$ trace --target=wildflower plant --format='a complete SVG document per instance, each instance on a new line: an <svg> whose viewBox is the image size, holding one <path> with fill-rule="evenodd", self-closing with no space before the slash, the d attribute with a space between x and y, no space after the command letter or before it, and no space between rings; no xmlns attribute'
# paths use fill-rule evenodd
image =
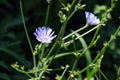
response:
<svg viewBox="0 0 120 80"><path fill-rule="evenodd" d="M60 20L59 22L61 23L61 27L57 35L56 36L56 32L49 27L46 26L48 26L49 14L52 1L53 0L47 0L48 4L48 7L46 12L45 25L41 27L36 27L36 31L34 33L35 36L37 41L38 41L38 44L36 44L35 48L32 48L31 42L29 37L27 31L24 19L22 7L22 2L20 1L21 14L24 27L26 34L33 56L33 68L31 69L26 69L25 66L22 66L17 62L11 65L14 69L18 71L27 75L28 77L28 79L26 80L46 80L47 77L50 77L45 75L47 73L52 74L49 72L54 71L60 70L63 72L60 74L56 74L53 80L94 80L96 79L95 75L97 75L97 72L101 74L104 78L104 79L108 80L100 68L101 68L101 63L105 53L106 49L111 42L115 39L116 39L116 36L120 30L120 25L117 29L114 34L112 34L109 40L104 43L102 49L98 51L96 57L92 59L91 56L90 50L89 49L95 46L100 38L99 32L102 27L106 24L107 20L107 15L112 11L115 6L117 1L116 0L112 0L111 5L106 11L106 12L103 17L99 18L92 13L87 11L85 11L86 25L82 27L81 27L75 31L71 30L71 32L67 35L65 35L66 27L66 26L68 22L75 13L80 10L85 9L85 4L83 4L82 5L81 0L72 0L72 3L67 4L67 6L65 6L66 4L61 3L63 6L59 12L58 13ZM59 58L68 57L71 55L75 55L75 59L72 65L65 63L67 65L60 65L60 67L56 69L55 67L51 68L50 65L52 65L52 62ZM83 69L79 69L78 70L77 65L82 56L85 56L86 58L87 63L85 67ZM90 34L90 33L95 30L97 30L96 31L93 36L93 37L88 45L87 45L86 41L83 37L86 35ZM76 45L76 41L84 45L83 48L77 49ZM94 25L92 28L81 34L78 33L89 27L89 25ZM74 50L72 51L68 49L66 51L66 48L70 48L68 47L71 45L73 45ZM83 76L83 72L85 72L87 73L84 78L79 76ZM61 54L61 50L64 49L65 48L64 53L63 51ZM53 45L48 45L48 44L52 44Z"/></svg>
<svg viewBox="0 0 120 80"><path fill-rule="evenodd" d="M100 23L100 19L98 18L93 14L87 11L85 11L86 20L88 24L92 25L96 25Z"/></svg>
<svg viewBox="0 0 120 80"><path fill-rule="evenodd" d="M56 36L55 34L53 37L54 32L52 32L52 29L48 27L47 28L45 27L40 27L36 29L36 32L34 32L34 36L35 35L37 40L42 43L51 43L51 42Z"/></svg>

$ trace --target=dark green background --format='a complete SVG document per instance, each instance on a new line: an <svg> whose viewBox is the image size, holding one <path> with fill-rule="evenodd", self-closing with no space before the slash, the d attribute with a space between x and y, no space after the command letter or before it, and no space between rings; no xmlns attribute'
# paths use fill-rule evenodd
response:
<svg viewBox="0 0 120 80"><path fill-rule="evenodd" d="M10 67L11 64L17 61L22 65L25 65L26 68L31 68L32 66L32 56L26 37L22 23L22 22L20 14L19 0L0 0L0 80L26 80L27 78L26 76L14 70L14 69ZM24 15L27 27L29 34L33 47L38 43L33 34L36 28L40 26L44 26L47 4L46 0L22 0L23 5ZM82 0L82 4L86 4L86 5L85 9L77 12L70 20L67 25L66 33L64 34L68 34L69 29L71 29L75 30L82 26L86 23L84 11L86 10L96 14L100 19L101 17L101 16L106 10L110 5L110 0ZM110 80L115 80L117 77L117 71L115 67L116 64L116 66L120 66L120 34L119 34L116 40L113 41L110 45L106 52L102 62L101 69L105 74L108 78ZM92 58L94 58L97 50L99 50L102 48L103 42L107 41L112 33L115 31L120 24L120 18L119 20L120 14L120 1L118 0L118 2L116 6L113 11L109 14L111 17L108 16L109 20L107 21L106 26L102 28L100 32L101 36L100 40L99 41L96 46L90 49L91 50ZM57 35L61 25L59 18L57 14L60 9L62 6L59 1L59 0L53 0L50 13L48 25L54 30ZM73 63L68 61L73 58L72 56L64 58L67 60L60 59L54 62L54 64L58 64L53 66L54 67L60 66L60 64L64 64L68 63L72 64ZM93 31L92 33L84 37L85 38L87 43L89 44L90 40L91 40L94 33ZM85 63L86 63L84 59L85 58L82 58L77 66L79 67L77 68L83 68ZM72 0L61 0L63 3L68 4L66 3L71 3ZM49 75L52 77L54 76ZM51 73L54 74L56 73Z"/></svg>

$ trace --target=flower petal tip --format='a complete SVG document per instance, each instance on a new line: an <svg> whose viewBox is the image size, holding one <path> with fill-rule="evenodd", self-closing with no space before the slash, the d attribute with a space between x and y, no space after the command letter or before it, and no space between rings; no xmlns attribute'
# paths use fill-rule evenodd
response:
<svg viewBox="0 0 120 80"><path fill-rule="evenodd" d="M38 27L34 33L33 33L36 37L37 40L42 43L47 43L47 44L52 42L52 40L58 35L52 35L54 34L54 30L53 32L52 29L48 27L42 26L44 27Z"/></svg>
<svg viewBox="0 0 120 80"><path fill-rule="evenodd" d="M86 22L90 25L96 25L100 23L100 19L98 18L96 18L98 17L94 15L94 14L87 11L85 11Z"/></svg>

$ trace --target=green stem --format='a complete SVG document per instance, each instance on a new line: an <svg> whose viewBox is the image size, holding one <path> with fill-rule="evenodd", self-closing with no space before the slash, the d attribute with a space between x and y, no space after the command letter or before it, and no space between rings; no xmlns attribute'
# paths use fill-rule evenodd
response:
<svg viewBox="0 0 120 80"><path fill-rule="evenodd" d="M76 0L73 0L71 4L71 7L68 13L68 16L70 16L71 11L75 4ZM69 17L68 21L70 19Z"/></svg>
<svg viewBox="0 0 120 80"><path fill-rule="evenodd" d="M85 57L86 55L87 65L91 63L92 59L91 60L91 55L89 49L86 51ZM83 37L79 38L80 43L81 42L83 49L86 49L88 46ZM78 34L74 34L79 37L80 36L82 35L80 35L77 33Z"/></svg>
<svg viewBox="0 0 120 80"><path fill-rule="evenodd" d="M115 6L114 0L113 2L112 0L111 6L107 11L106 13L103 17L101 22L105 22L106 20L107 15L112 11ZM104 46L101 51L96 57L93 62L95 62L97 59L98 58L102 55L103 55L108 45L104 45ZM114 34L113 36L114 38L117 34L120 28L120 25ZM111 35L111 38L108 42L107 44L111 44L110 43L113 39Z"/></svg>
<svg viewBox="0 0 120 80"><path fill-rule="evenodd" d="M80 37L75 38L75 40L76 40L88 34L100 26L95 26L95 27L82 34L81 35Z"/></svg>
<svg viewBox="0 0 120 80"><path fill-rule="evenodd" d="M44 71L42 71L39 75L38 80L41 80L42 76L44 73Z"/></svg>
<svg viewBox="0 0 120 80"><path fill-rule="evenodd" d="M103 16L101 21L100 24L104 24L107 20L106 21L107 16L112 10L115 6L116 5L110 5L112 6L108 9L107 10L104 16ZM94 41L101 27L101 25L97 25L99 26L96 31L94 35L90 44L91 45Z"/></svg>
<svg viewBox="0 0 120 80"><path fill-rule="evenodd" d="M64 40L73 35L83 30L88 27L88 24L86 24L86 25L81 28L80 28L77 30L64 37L63 40Z"/></svg>
<svg viewBox="0 0 120 80"><path fill-rule="evenodd" d="M106 22L106 18L108 14L108 12L109 14L111 9L112 8L108 9L106 14L105 15L102 19L100 24L99 24L95 27L81 35L80 37L75 38L75 40L76 40L91 32L92 31L97 28L97 29L92 39L92 40L87 49L86 49L80 54L83 55L84 53L85 52L92 46L94 41L95 41L95 37L96 38L99 31L102 25ZM70 42L72 41L69 41L66 43ZM74 41L73 39L72 42Z"/></svg>
<svg viewBox="0 0 120 80"><path fill-rule="evenodd" d="M110 43L111 43L113 39L115 39L116 36L120 30L120 25L114 34L113 34L108 42L106 42L106 46L105 44L101 51L100 53L99 51L99 53L95 58L93 61L93 63L102 55L104 54L106 49Z"/></svg>
<svg viewBox="0 0 120 80"><path fill-rule="evenodd" d="M74 15L77 10L74 10L67 19L69 21L72 16Z"/></svg>
<svg viewBox="0 0 120 80"><path fill-rule="evenodd" d="M79 72L79 74L80 74L86 70L90 67L91 67L92 64L95 63L95 61L101 56L99 55L103 55L103 53L101 54L99 53L96 57L91 63L91 64L90 64ZM114 38L115 40L115 37L118 33L120 30L120 26L119 26L115 33L112 35L115 36L108 41L109 45L110 43ZM102 52L103 50L104 52L107 46L104 46L101 51Z"/></svg>
<svg viewBox="0 0 120 80"><path fill-rule="evenodd" d="M22 1L20 0L20 10L22 19L25 32L27 38L31 51L33 55L33 58L34 67L36 67L36 59L34 54L33 54L33 50L30 39L28 35L28 33L25 22L24 15L23 14Z"/></svg>
<svg viewBox="0 0 120 80"><path fill-rule="evenodd" d="M109 80L108 79L105 75L100 69L99 71L101 74L105 79L105 80Z"/></svg>
<svg viewBox="0 0 120 80"><path fill-rule="evenodd" d="M78 58L78 53L76 47L75 42L73 42L73 46L75 51L76 56L75 54L75 60L73 64L72 71L72 73L75 68L77 64Z"/></svg>
<svg viewBox="0 0 120 80"><path fill-rule="evenodd" d="M78 56L77 52L78 54L76 47L74 46L76 46L74 42L73 41L73 46L75 50L75 55L76 53L75 58L75 60L72 67L72 71L71 71L69 76L67 80L71 79L70 78L70 76L73 72L77 64L78 60L79 60Z"/></svg>
<svg viewBox="0 0 120 80"><path fill-rule="evenodd" d="M40 54L40 59L44 58L43 57L46 44L41 44L42 48L41 55Z"/></svg>
<svg viewBox="0 0 120 80"><path fill-rule="evenodd" d="M56 46L58 41L60 40L60 43L63 41L59 39L61 38L62 39L63 38L66 27L68 20L74 15L72 14L71 16L67 18L67 19L62 25L57 38L55 42L49 52L47 56L47 59L49 57ZM76 1L77 0L73 0L72 4L70 9L71 10L74 5ZM68 13L68 17L70 12L70 11ZM59 50L59 49L58 48L58 50Z"/></svg>
<svg viewBox="0 0 120 80"><path fill-rule="evenodd" d="M91 67L92 63L90 64L79 72L77 73L80 74L85 71Z"/></svg>
<svg viewBox="0 0 120 80"><path fill-rule="evenodd" d="M23 12L22 4L21 0L20 1L20 9L22 20L25 32L29 45L32 53L33 53L33 49L31 43L28 33L26 26L24 17Z"/></svg>
<svg viewBox="0 0 120 80"><path fill-rule="evenodd" d="M49 14L50 12L51 3L52 2L48 3L47 11L46 12L45 23L45 27L47 27Z"/></svg>
<svg viewBox="0 0 120 80"><path fill-rule="evenodd" d="M54 58L55 59L62 57L69 55L70 55L74 54L75 50L74 52L70 52L57 54Z"/></svg>
<svg viewBox="0 0 120 80"><path fill-rule="evenodd" d="M89 48L90 48L95 44L91 44L93 45L90 45L86 48L84 50L78 57L79 58L75 61L74 66L76 66L77 62L80 58L82 56L86 53L87 50L88 52ZM79 72L80 73L87 69L89 69L90 65L89 64L86 68ZM94 41L97 42L99 38L100 37L96 37L98 38ZM67 80L71 79L70 78L70 76L69 76ZM88 66L89 66L89 67L88 68Z"/></svg>
<svg viewBox="0 0 120 80"><path fill-rule="evenodd" d="M64 28L64 24L63 24L60 30L57 38L55 42L52 47L48 53L46 57L47 59L49 57L56 46L58 42L58 41L60 38L62 31L63 26Z"/></svg>
<svg viewBox="0 0 120 80"><path fill-rule="evenodd" d="M65 69L62 74L61 77L61 79L59 80L62 80L63 77L69 67L69 65L66 65Z"/></svg>
<svg viewBox="0 0 120 80"><path fill-rule="evenodd" d="M69 80L72 78L70 77L74 70L76 66L79 59L77 58L76 58L73 64L72 71L70 73L69 77L66 79Z"/></svg>
<svg viewBox="0 0 120 80"><path fill-rule="evenodd" d="M62 53L55 55L54 60L62 57L70 55L74 55L74 54L76 51L71 51L73 52L68 52ZM50 60L54 57L52 56L48 59ZM80 52L80 50L76 50L78 51L76 52Z"/></svg>
<svg viewBox="0 0 120 80"><path fill-rule="evenodd" d="M78 37L74 39L76 40L88 34L100 26L95 26L95 27L82 34ZM73 40L71 40L67 42L64 44L75 41Z"/></svg>
<svg viewBox="0 0 120 80"><path fill-rule="evenodd" d="M17 68L14 68L15 70L22 73L27 75L28 77L33 78L31 75L24 71Z"/></svg>
<svg viewBox="0 0 120 80"><path fill-rule="evenodd" d="M111 36L108 42L104 43L104 45L102 49L95 58L92 62L93 63L94 63L102 57L102 54L103 56L108 46L116 37L116 36L120 30L120 25L112 36L111 34ZM90 73L92 74L87 77L89 78L94 74L97 72L97 69L92 71L94 73ZM101 58L101 60L102 60L102 59ZM101 62L100 61L100 63L101 63Z"/></svg>
<svg viewBox="0 0 120 80"><path fill-rule="evenodd" d="M82 0L79 0L78 3L81 3Z"/></svg>
<svg viewBox="0 0 120 80"><path fill-rule="evenodd" d="M92 45L95 39L98 34L99 30L100 30L101 26L98 25L97 29L92 39L92 40L89 45Z"/></svg>
<svg viewBox="0 0 120 80"><path fill-rule="evenodd" d="M67 21L69 21L71 17L75 14L76 11L79 11L74 9L72 13L70 13L72 9L72 8L75 4L76 0L73 0L72 4L70 5L72 5L68 13L68 16ZM81 0L79 0L78 3L81 3Z"/></svg>
<svg viewBox="0 0 120 80"><path fill-rule="evenodd" d="M76 61L74 64L74 66L76 66L78 60L79 60L81 56L83 56L87 50L93 46L94 44L93 43L90 45L85 49L84 50L80 55L78 58L79 59L77 60ZM97 28L99 26L94 27L94 28L90 30L90 32ZM86 68L81 71L81 72L89 68L89 67ZM70 76L69 76L67 80L71 79L70 78ZM98 39L97 37L96 41L96 43ZM81 36L78 38L79 39ZM76 37L76 39L77 39L77 38ZM95 39L94 40L95 42ZM89 66L89 65L88 64L88 66Z"/></svg>
<svg viewBox="0 0 120 80"><path fill-rule="evenodd" d="M106 13L102 18L101 22L97 27L96 25L97 29L93 38L89 46L87 47L89 47L94 44L92 43L94 42L97 35L99 31L102 26L106 21L106 19L107 15L111 12L114 7L112 5L111 8L108 9ZM109 45L105 46L104 46L102 50L101 50L100 54L99 54L97 55L95 59L94 59L92 63L93 63L100 57L102 57L100 56L104 54L101 54L102 53L104 53L106 49L106 47ZM115 33L116 35L119 30L119 28L118 28ZM108 44L113 40L111 38L108 42Z"/></svg>
<svg viewBox="0 0 120 80"><path fill-rule="evenodd" d="M92 62L91 55L89 49L85 52L86 62L87 60L87 65L88 65ZM88 47L83 37L79 38L80 43L81 42L83 49L86 49ZM89 75L90 69L87 70L87 75ZM77 32L75 35L79 37L80 36Z"/></svg>
<svg viewBox="0 0 120 80"><path fill-rule="evenodd" d="M102 19L100 24L98 26L97 31L96 31L94 36L89 46L88 47L91 47L93 45L93 41L94 42L97 35L101 27L101 25L105 23L106 22L106 18L108 14L109 12L110 14L110 12L114 7L112 5L112 7L108 9L106 14L105 15ZM82 70L79 72L79 74L83 72L89 68L95 61L103 55L108 45L105 45L102 49L101 51L91 63L92 64L90 64ZM111 35L111 37L107 44L111 44L109 43L114 39L115 39L116 36L120 29L120 26L119 26L115 33L114 33L112 37ZM87 49L86 49L80 54L83 55L86 51ZM89 49L90 48L88 48L88 49Z"/></svg>
<svg viewBox="0 0 120 80"><path fill-rule="evenodd" d="M75 68L79 59L77 58L76 58L73 65L72 69L72 73Z"/></svg>

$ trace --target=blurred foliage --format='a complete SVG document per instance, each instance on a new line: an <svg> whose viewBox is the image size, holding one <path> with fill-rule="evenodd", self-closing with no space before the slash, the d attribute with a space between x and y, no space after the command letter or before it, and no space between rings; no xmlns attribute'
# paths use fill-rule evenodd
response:
<svg viewBox="0 0 120 80"><path fill-rule="evenodd" d="M24 80L28 78L23 75L13 70L10 66L10 65L18 60L21 65L25 65L27 68L31 68L32 62L32 58L31 54L27 41L21 19L20 12L19 4L19 0L0 0L0 19L1 17L0 26L0 72L0 80ZM45 25L44 24L45 16L46 12L47 4L46 0L23 0L23 7L26 23L27 27L33 46L37 43L37 42L34 37L33 32L34 31L36 27ZM120 66L120 35L118 35L119 37L110 44L109 48L106 53L104 57L104 59L102 63L102 71L105 72L105 73L109 79L110 80L115 80L117 77L117 72L114 66ZM91 49L93 57L94 56L96 55L94 53L101 48L103 42L108 40L110 36L120 24L120 5L119 7L120 1L118 1L118 3L116 6L116 7L108 17L109 19L105 27L102 29L100 34L105 36L102 36L101 38L101 42L100 40L96 47ZM110 5L110 0L81 0L83 1L81 2L86 4L85 10L93 12L100 17ZM59 10L62 6L60 3L60 0L54 0L50 12L49 25L55 30L57 34L61 25L59 22L59 18L58 18L57 14ZM80 16L81 14L84 15L84 11L78 11L72 18L69 22L67 26L67 29L74 29L74 30L85 24L85 18L82 16ZM65 60L61 59L59 61L55 61L55 66L59 66L59 64L64 64L64 62ZM84 59L81 59L78 66L84 66ZM69 3L73 0L61 0L64 4ZM92 34L91 34L85 37L89 41L87 41L88 43L91 38ZM71 64L69 61L70 58L66 58L66 61L67 62ZM119 75L120 70L120 68L118 73Z"/></svg>

